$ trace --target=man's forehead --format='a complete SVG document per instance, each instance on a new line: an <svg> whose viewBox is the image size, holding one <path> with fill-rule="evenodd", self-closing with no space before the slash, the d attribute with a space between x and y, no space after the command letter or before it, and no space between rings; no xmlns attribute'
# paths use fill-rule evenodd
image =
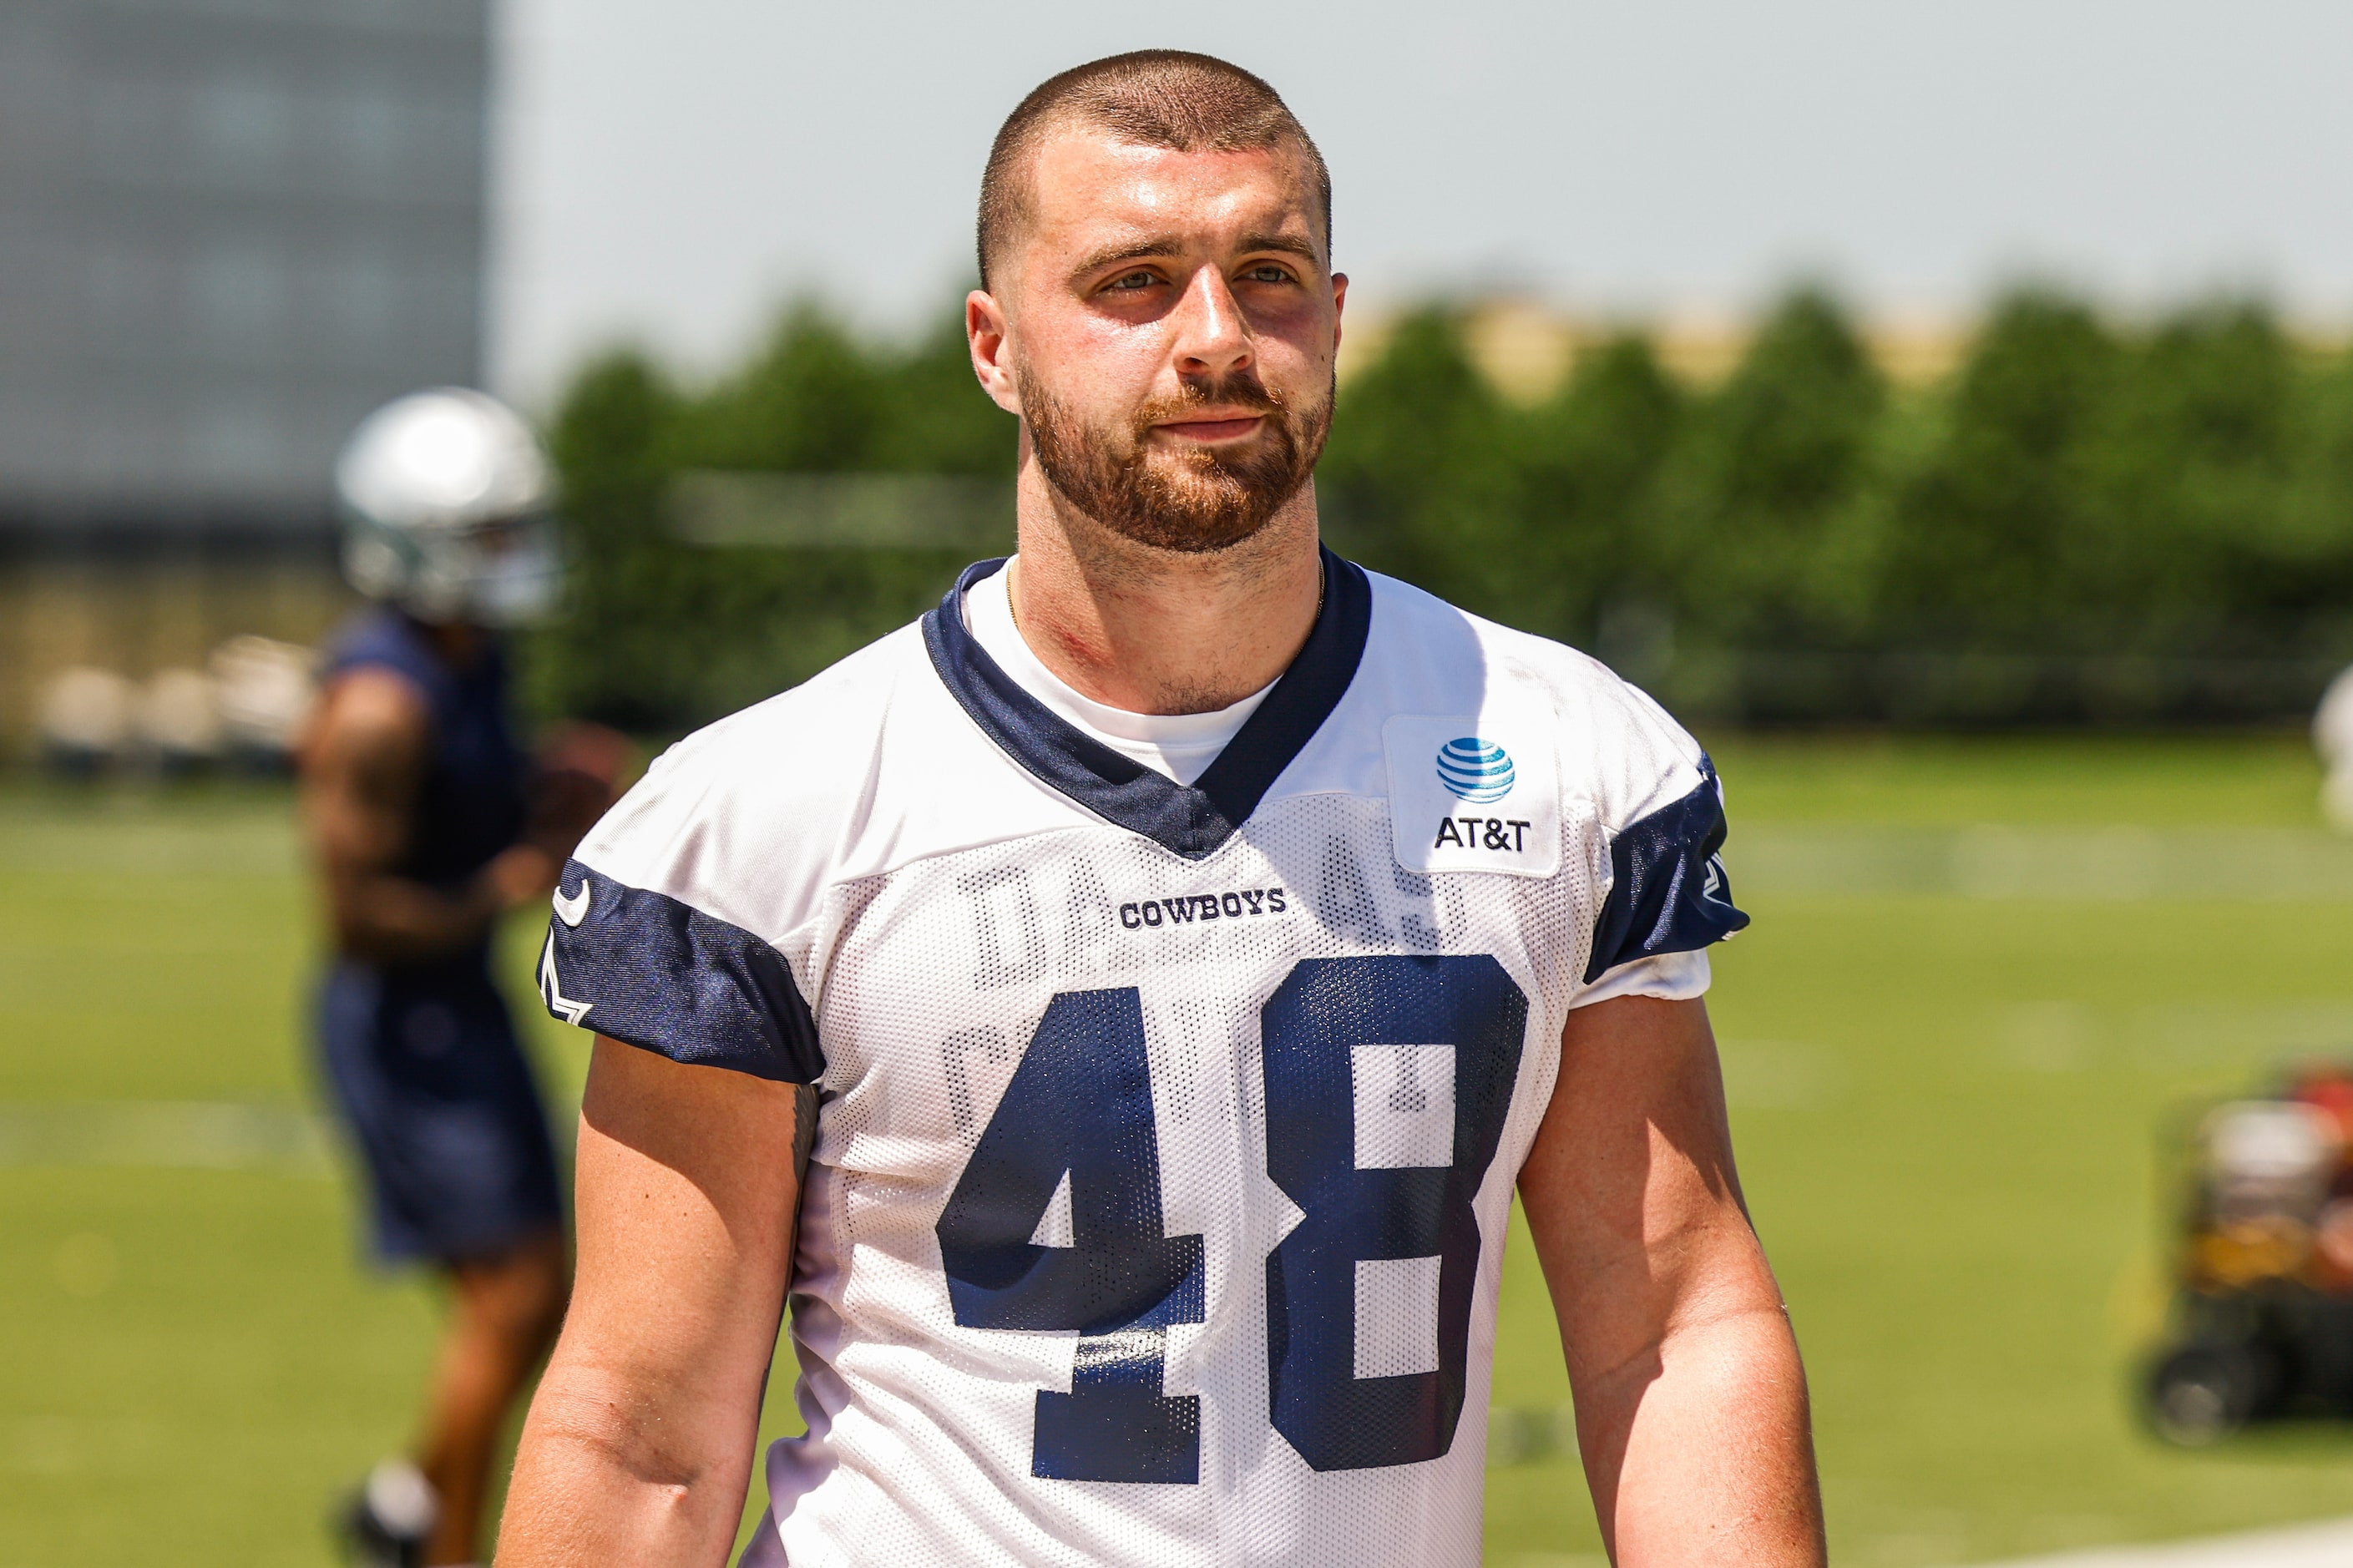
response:
<svg viewBox="0 0 2353 1568"><path fill-rule="evenodd" d="M1244 234L1282 234L1312 242L1318 238L1313 176L1303 157L1291 147L1188 152L1122 141L1108 133L1074 128L1043 138L1031 170L1033 237L1059 248L1071 244L1091 249L1103 243L1165 234L1209 240Z"/></svg>

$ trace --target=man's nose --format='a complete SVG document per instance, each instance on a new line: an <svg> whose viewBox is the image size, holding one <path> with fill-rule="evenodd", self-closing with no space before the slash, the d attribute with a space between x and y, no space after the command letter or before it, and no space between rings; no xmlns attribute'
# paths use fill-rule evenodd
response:
<svg viewBox="0 0 2353 1568"><path fill-rule="evenodd" d="M1237 301L1219 268L1204 266L1191 277L1174 313L1176 369L1182 378L1215 381L1251 366L1255 358L1252 342Z"/></svg>

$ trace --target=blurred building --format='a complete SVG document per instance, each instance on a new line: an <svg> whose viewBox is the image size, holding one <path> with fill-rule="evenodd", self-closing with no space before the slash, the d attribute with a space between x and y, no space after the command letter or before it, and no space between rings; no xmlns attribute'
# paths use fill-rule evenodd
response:
<svg viewBox="0 0 2353 1568"><path fill-rule="evenodd" d="M335 448L363 413L424 384L476 381L481 350L489 0L9 0L0 7L0 727L19 728L29 686L62 664L151 666L201 658L196 643L238 631L311 637L335 609L329 473Z"/></svg>

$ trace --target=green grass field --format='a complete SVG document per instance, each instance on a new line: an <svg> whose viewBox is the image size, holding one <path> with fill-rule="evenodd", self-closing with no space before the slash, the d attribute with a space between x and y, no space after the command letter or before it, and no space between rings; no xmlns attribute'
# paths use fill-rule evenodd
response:
<svg viewBox="0 0 2353 1568"><path fill-rule="evenodd" d="M1809 1356L1837 1560L1926 1565L2353 1511L2353 1433L2317 1426L2275 1430L2195 1457L2157 1448L2130 1422L2126 1380L2162 1307L2156 1136L2170 1106L2249 1083L2281 1058L2353 1048L2353 853L2315 826L2316 775L2300 744L2289 741L1725 742L1717 749L1733 798L1733 880L1757 923L1719 956L1715 998L1746 1182ZM360 1259L349 1185L295 1116L314 1102L299 1037L312 939L282 797L245 793L69 796L20 788L0 799L0 1568L178 1563L195 1568L286 1568L331 1561L321 1521L332 1493L405 1436L434 1327L429 1285L374 1273ZM1599 1563L1598 1541L1572 1457L1544 1453L1491 1472L1490 1561L1515 1566ZM1498 1385L1514 1409L1549 1414L1567 1394L1534 1262L1521 1246L1510 1256ZM581 1036L544 1024L533 1036L558 1101L577 1093ZM510 965L522 989L533 935L517 928ZM781 1379L769 1425L788 1429Z"/></svg>

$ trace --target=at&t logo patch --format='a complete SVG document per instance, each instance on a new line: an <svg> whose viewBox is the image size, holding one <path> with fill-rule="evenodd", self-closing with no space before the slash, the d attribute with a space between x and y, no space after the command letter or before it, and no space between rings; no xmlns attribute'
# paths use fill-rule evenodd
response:
<svg viewBox="0 0 2353 1568"><path fill-rule="evenodd" d="M1555 755L1556 722L1539 715L1492 710L1476 714L1394 717L1384 725L1393 845L1398 866L1414 872L1464 871L1546 878L1557 872L1562 853L1562 809Z"/></svg>

